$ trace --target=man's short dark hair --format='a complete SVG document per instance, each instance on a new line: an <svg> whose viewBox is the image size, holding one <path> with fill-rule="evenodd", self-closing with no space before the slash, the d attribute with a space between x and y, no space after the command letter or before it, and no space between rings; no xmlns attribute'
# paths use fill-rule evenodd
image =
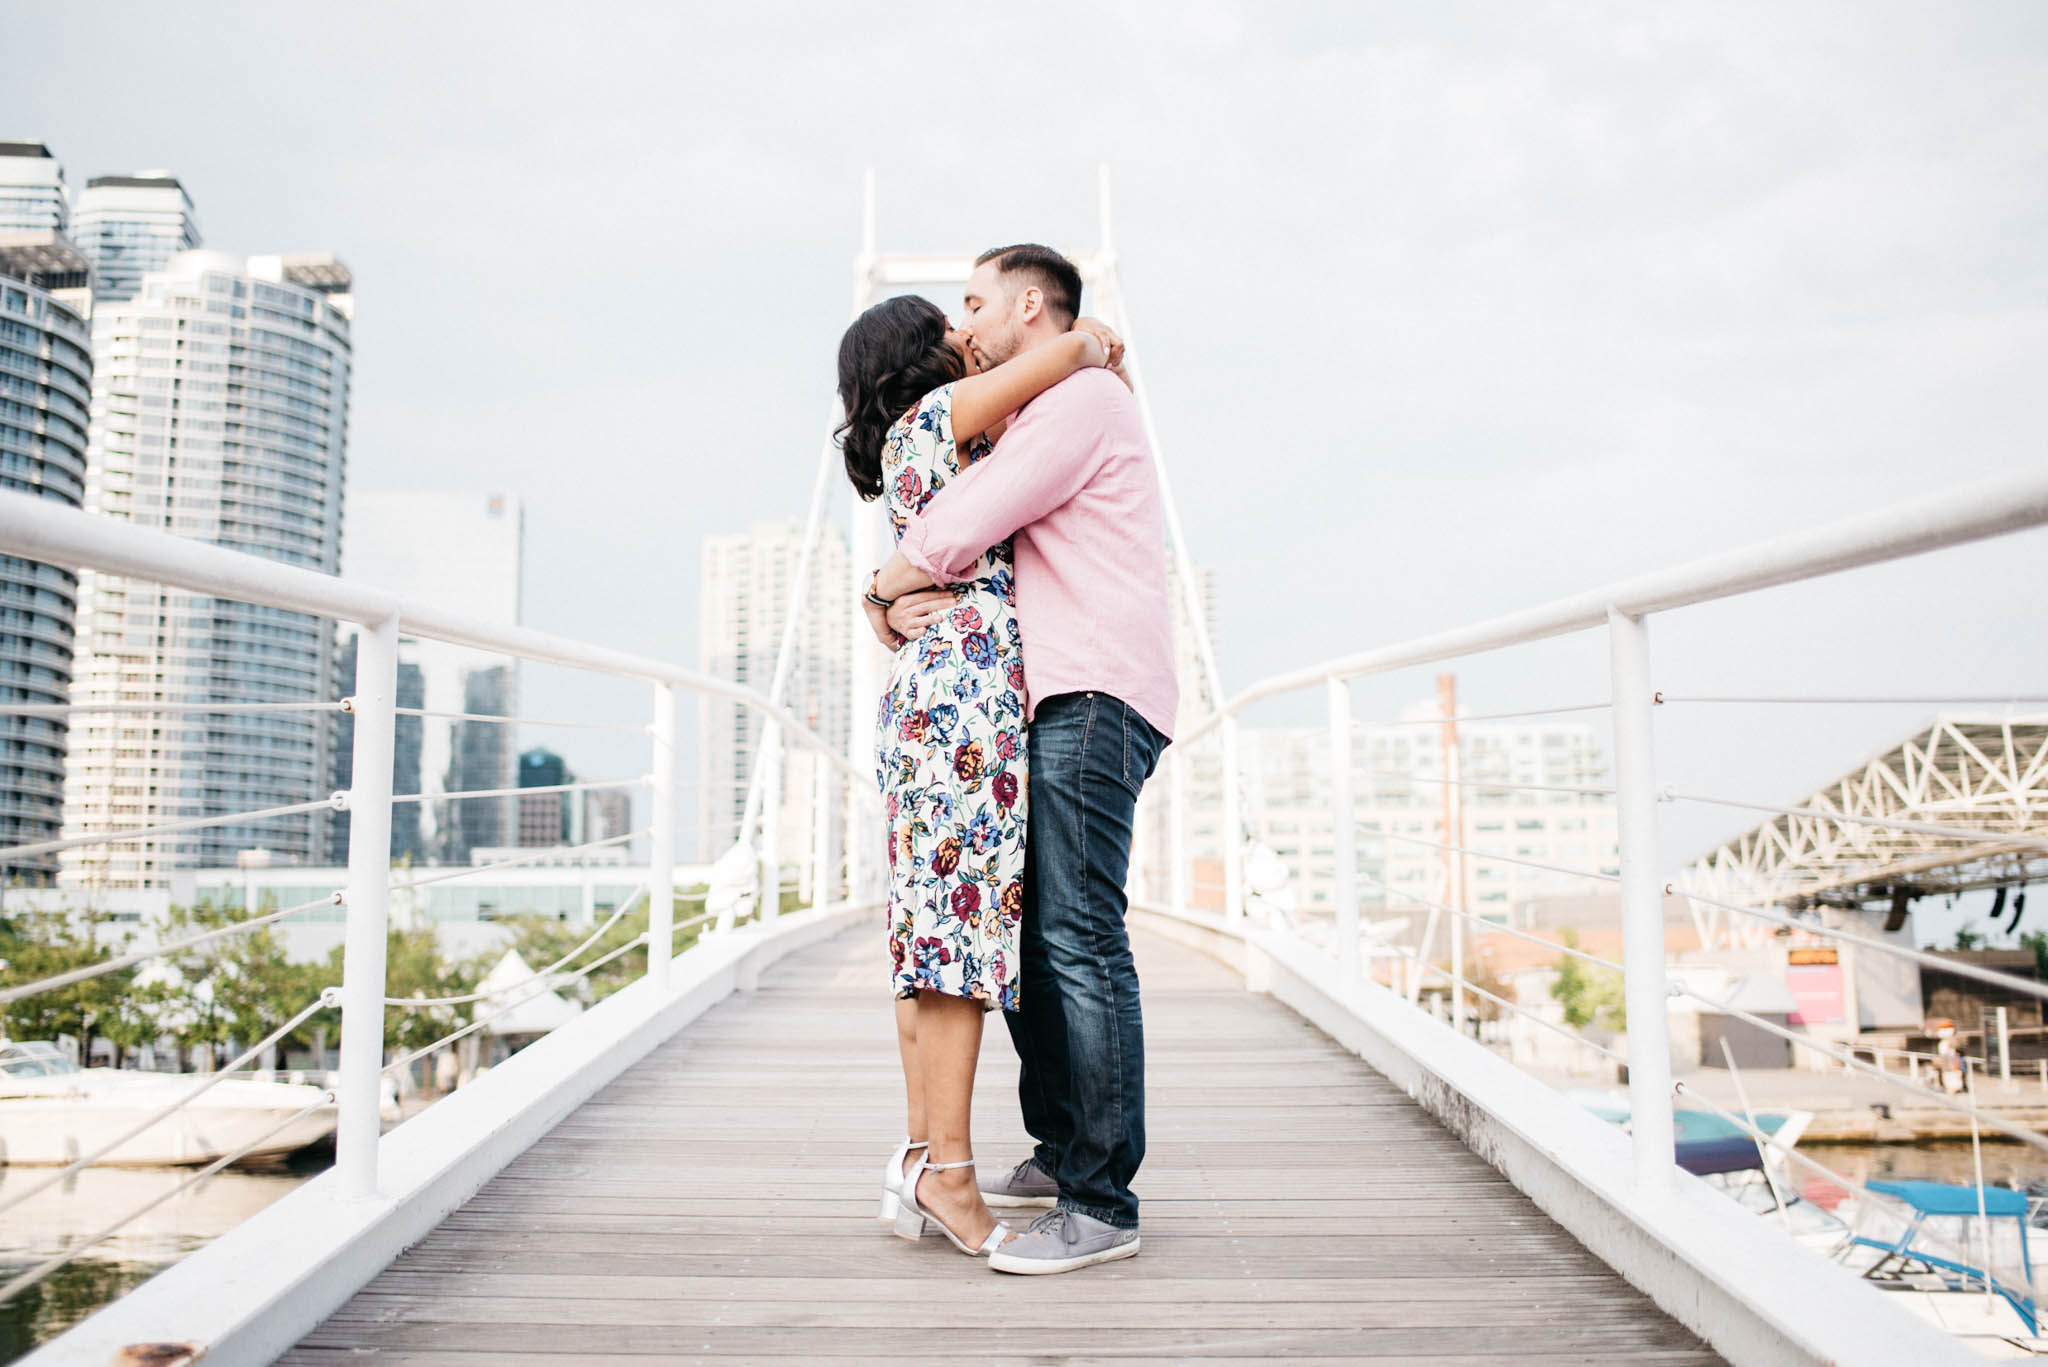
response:
<svg viewBox="0 0 2048 1367"><path fill-rule="evenodd" d="M1079 315L1082 284L1079 272L1072 262L1056 251L1043 245L1026 243L990 249L975 259L976 267L995 261L999 276L1024 275L1023 287L1036 286L1041 290L1049 313L1062 328L1070 327Z"/></svg>

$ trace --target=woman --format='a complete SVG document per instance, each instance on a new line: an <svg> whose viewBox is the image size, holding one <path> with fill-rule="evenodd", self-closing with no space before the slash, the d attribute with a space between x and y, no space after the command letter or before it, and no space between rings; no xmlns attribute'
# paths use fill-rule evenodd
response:
<svg viewBox="0 0 2048 1367"><path fill-rule="evenodd" d="M991 1216L974 1180L969 1120L984 1011L1016 1008L1027 802L1023 722L1023 666L1014 611L1010 546L992 546L966 581L949 587L955 602L913 642L900 641L879 716L878 771L889 838L889 917L898 1038L906 1083L907 1135L885 1169L881 1215L904 1237L918 1238L930 1220L963 1252L985 1256L1009 1233ZM1063 337L982 372L965 336L948 328L944 314L926 299L904 295L873 306L848 327L838 355L838 388L847 419L838 431L849 477L861 498L886 498L896 535L951 478L987 454L1007 415L1079 368L1107 364L1114 334L1087 319Z"/></svg>

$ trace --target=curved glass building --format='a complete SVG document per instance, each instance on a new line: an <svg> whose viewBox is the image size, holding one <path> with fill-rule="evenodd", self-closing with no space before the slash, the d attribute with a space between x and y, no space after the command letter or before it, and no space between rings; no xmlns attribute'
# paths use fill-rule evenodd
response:
<svg viewBox="0 0 2048 1367"><path fill-rule="evenodd" d="M95 308L87 510L329 574L338 572L351 360L352 278L332 256L239 257L191 250L144 277L134 298ZM79 715L74 721L65 798L65 834L86 836L310 801L330 792L332 713L309 711ZM81 576L75 703L325 703L334 698L335 630L325 620L89 572ZM64 852L63 882L115 888L160 886L173 867L234 865L238 850L266 847L281 864L324 859L325 813L314 812Z"/></svg>
<svg viewBox="0 0 2048 1367"><path fill-rule="evenodd" d="M60 259L70 249L51 232L36 239L0 237L0 488L79 506L85 487L88 409L92 374L89 330L80 308L41 286L82 283L85 263ZM0 554L0 704L65 704L71 682L77 577L67 569ZM62 718L0 716L0 848L55 839L60 831L67 736ZM0 879L42 884L58 868L55 854L5 861Z"/></svg>

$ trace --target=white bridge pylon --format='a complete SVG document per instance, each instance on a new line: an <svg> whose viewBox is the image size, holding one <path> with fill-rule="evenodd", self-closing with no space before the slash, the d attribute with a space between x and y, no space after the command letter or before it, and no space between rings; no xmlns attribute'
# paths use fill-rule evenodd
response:
<svg viewBox="0 0 2048 1367"><path fill-rule="evenodd" d="M1170 553L1176 566L1180 603L1201 670L1197 691L1211 709L1220 706L1224 696L1214 648L1140 363L1141 357L1121 283L1112 232L1108 167L1099 167L1099 241L1093 252L1065 251L1093 295L1091 313L1111 325L1126 341L1124 368L1131 382L1160 485ZM974 256L877 252L875 175L871 169L864 175L861 249L854 259L849 321L881 298L900 292L954 293L936 300L950 315L958 311L958 292L974 270ZM863 721L873 718L886 656L872 641L859 605L867 574L886 557L880 505L854 498L848 533L850 573L855 577L850 674L848 760L857 774L871 767L873 739ZM844 466L833 432L842 417L835 395L816 472L797 572L794 576L769 697L777 707L784 703L809 586L812 558L824 521L828 495ZM777 864L780 738L770 722L757 752L736 852L757 838L760 897L771 897L779 883ZM881 868L870 822L851 819L857 810L878 818L878 796L856 781L847 796L843 851L849 896L874 895L879 889ZM813 832L815 877L826 884L823 830ZM823 772L813 811L821 827L830 808Z"/></svg>

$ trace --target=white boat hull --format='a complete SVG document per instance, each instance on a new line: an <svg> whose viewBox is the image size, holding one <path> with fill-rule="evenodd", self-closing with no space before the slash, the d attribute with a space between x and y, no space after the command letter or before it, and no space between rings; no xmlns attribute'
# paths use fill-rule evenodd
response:
<svg viewBox="0 0 2048 1367"><path fill-rule="evenodd" d="M305 1085L228 1079L221 1082L190 1104L152 1123L94 1163L109 1166L189 1166L206 1164L251 1145L236 1161L274 1159L326 1138L336 1127L336 1111L330 1101L293 1120L297 1113L327 1097L322 1089ZM194 1075L154 1075L93 1070L63 1078L11 1080L10 1095L0 1095L0 1165L64 1166L101 1148L189 1091L200 1080Z"/></svg>

